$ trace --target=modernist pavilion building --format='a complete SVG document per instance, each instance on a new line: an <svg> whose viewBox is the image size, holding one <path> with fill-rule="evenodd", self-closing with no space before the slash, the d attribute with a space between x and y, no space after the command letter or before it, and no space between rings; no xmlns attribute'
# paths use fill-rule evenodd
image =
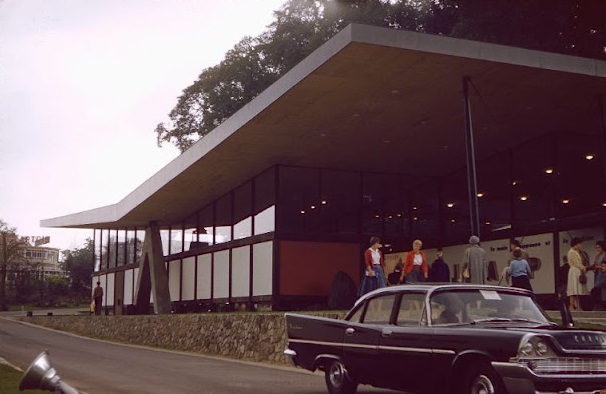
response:
<svg viewBox="0 0 606 394"><path fill-rule="evenodd" d="M417 237L422 240L430 263L436 247L442 247L454 280L460 280L462 254L471 233L479 234L491 262L491 283L497 284L500 272L508 262L510 238L519 239L533 258L533 287L541 302L548 303L554 299L557 269L572 237L583 237L585 250L593 258L595 241L605 238L606 198L606 62L439 36L351 24L196 144L116 204L43 221L42 227L94 228L95 264L94 282L99 280L106 291L105 305L117 314L133 311L162 313L230 305L282 310L325 304L336 272L343 271L357 284L363 269L362 254L371 235L382 236L390 270Z"/></svg>

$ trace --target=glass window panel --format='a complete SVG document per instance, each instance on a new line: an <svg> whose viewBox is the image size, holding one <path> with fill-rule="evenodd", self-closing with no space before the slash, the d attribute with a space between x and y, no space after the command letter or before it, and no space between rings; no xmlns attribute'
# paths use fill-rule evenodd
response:
<svg viewBox="0 0 606 394"><path fill-rule="evenodd" d="M161 228L160 232L159 230L162 244L163 255L167 255L171 253L172 253L171 245L170 244L170 240L171 232L168 230L162 230Z"/></svg>
<svg viewBox="0 0 606 394"><path fill-rule="evenodd" d="M198 227L196 237L197 241L200 246L210 245L214 245L214 220L213 205L211 204L201 210L198 215Z"/></svg>
<svg viewBox="0 0 606 394"><path fill-rule="evenodd" d="M254 180L255 184L254 191L254 212L258 213L263 211L270 207L275 205L275 198L276 192L275 181L277 168L274 167L257 176Z"/></svg>
<svg viewBox="0 0 606 394"><path fill-rule="evenodd" d="M318 208L321 203L319 188L319 170L315 169L292 167L279 167L279 196L280 202L278 206L277 226L280 231L297 233L308 232L312 232L317 226L320 220L320 211Z"/></svg>
<svg viewBox="0 0 606 394"><path fill-rule="evenodd" d="M117 232L114 230L109 230L108 233L108 244L107 253L108 261L107 259L108 268L114 268L116 265L116 256L117 256L116 252Z"/></svg>
<svg viewBox="0 0 606 394"><path fill-rule="evenodd" d="M254 230L256 235L267 233L275 231L275 206L271 206L255 215Z"/></svg>
<svg viewBox="0 0 606 394"><path fill-rule="evenodd" d="M94 229L94 243L95 241L94 249L95 247L94 254L94 271L97 272L101 270L101 266L103 235L103 230L99 229Z"/></svg>
<svg viewBox="0 0 606 394"><path fill-rule="evenodd" d="M360 195L361 181L361 174L358 172L352 172L329 170L323 170L321 174L321 193L322 197L320 201L321 219L321 230L327 233L331 233L354 234L358 232L358 220L361 201Z"/></svg>
<svg viewBox="0 0 606 394"><path fill-rule="evenodd" d="M118 245L117 264L118 266L122 266L126 264L127 254L126 256L127 251L126 232L126 230L118 230Z"/></svg>
<svg viewBox="0 0 606 394"><path fill-rule="evenodd" d="M411 201L411 210L410 214L412 215L411 234L411 238L421 238L425 244L436 244L441 237L441 233L439 223L438 183L434 181L419 181L415 187L410 191Z"/></svg>
<svg viewBox="0 0 606 394"><path fill-rule="evenodd" d="M252 219L251 217L247 217L234 225L234 239L241 239L249 237L252 235Z"/></svg>
<svg viewBox="0 0 606 394"><path fill-rule="evenodd" d="M135 255L137 249L140 254L141 245L137 245L136 233L133 229L126 232L126 241L127 257L126 264L131 264L135 262Z"/></svg>
<svg viewBox="0 0 606 394"><path fill-rule="evenodd" d="M140 265L142 257L143 253L143 243L145 234L145 230L135 230L133 244L135 249L134 253L135 257L135 263Z"/></svg>
<svg viewBox="0 0 606 394"><path fill-rule="evenodd" d="M170 243L171 241L170 250L171 254L179 253L183 251L184 237L184 231L182 227L175 227L170 230Z"/></svg>
<svg viewBox="0 0 606 394"><path fill-rule="evenodd" d="M232 211L232 194L230 193L219 199L216 203L216 216L215 239L215 243L220 243L230 241L232 240L232 223L233 218Z"/></svg>
<svg viewBox="0 0 606 394"><path fill-rule="evenodd" d="M252 190L252 182L248 182L234 190L234 213L235 217L234 234L234 239L240 239L252 236L252 215L253 211Z"/></svg>
<svg viewBox="0 0 606 394"><path fill-rule="evenodd" d="M385 186L394 183L394 176L390 175L373 173L364 173L362 177L362 203L361 232L365 235L381 235L384 231L383 224L386 218L385 216L384 205L389 197L389 188Z"/></svg>

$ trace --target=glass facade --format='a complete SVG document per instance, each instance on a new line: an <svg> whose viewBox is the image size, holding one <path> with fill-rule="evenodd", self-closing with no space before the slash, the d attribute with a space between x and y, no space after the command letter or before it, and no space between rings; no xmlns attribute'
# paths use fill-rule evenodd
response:
<svg viewBox="0 0 606 394"><path fill-rule="evenodd" d="M312 242L341 241L363 245L370 235L379 235L392 252L409 250L414 239L423 239L425 249L466 244L470 234L470 200L466 167L442 177L421 178L398 174L284 166L275 166L248 180L212 203L193 212L182 222L161 226L162 243L170 273L172 301L219 300L223 302L249 302L274 296L272 285L276 255L273 248L277 240L304 240ZM477 163L477 196L482 242L590 226L599 226L606 210L605 164L603 157L594 151L601 141L595 136L580 135L574 145L556 133L535 139L486 159L480 158ZM115 230L95 230L95 271L113 270L125 265L141 261L143 231L135 229Z"/></svg>

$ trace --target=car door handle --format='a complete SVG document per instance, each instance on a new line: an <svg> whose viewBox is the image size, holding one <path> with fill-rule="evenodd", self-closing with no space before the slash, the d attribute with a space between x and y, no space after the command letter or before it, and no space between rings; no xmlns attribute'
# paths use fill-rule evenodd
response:
<svg viewBox="0 0 606 394"><path fill-rule="evenodd" d="M389 329L384 329L382 332L382 336L385 337L390 337L393 333L393 331Z"/></svg>
<svg viewBox="0 0 606 394"><path fill-rule="evenodd" d="M355 329L350 327L345 330L345 334L348 335L353 335L355 333Z"/></svg>

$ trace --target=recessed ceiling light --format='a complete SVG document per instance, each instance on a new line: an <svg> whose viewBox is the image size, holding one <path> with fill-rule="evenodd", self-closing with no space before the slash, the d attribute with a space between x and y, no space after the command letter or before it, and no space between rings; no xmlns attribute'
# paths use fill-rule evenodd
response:
<svg viewBox="0 0 606 394"><path fill-rule="evenodd" d="M477 198L478 197L480 198L484 196L484 193L480 192L478 192L477 194Z"/></svg>
<svg viewBox="0 0 606 394"><path fill-rule="evenodd" d="M590 160L594 159L595 156L592 154L586 154L585 158L587 159L585 160Z"/></svg>
<svg viewBox="0 0 606 394"><path fill-rule="evenodd" d="M554 168L547 168L546 170L545 168L545 173L548 174L552 174L554 170L552 169Z"/></svg>
<svg viewBox="0 0 606 394"><path fill-rule="evenodd" d="M524 195L522 196L520 196L520 200L522 201L526 201L528 200L528 196Z"/></svg>
<svg viewBox="0 0 606 394"><path fill-rule="evenodd" d="M567 204L571 201L568 199L562 199L562 203L565 204Z"/></svg>
<svg viewBox="0 0 606 394"><path fill-rule="evenodd" d="M451 208L454 207L455 204L451 202L452 203L448 203L447 206L447 207Z"/></svg>
<svg viewBox="0 0 606 394"><path fill-rule="evenodd" d="M300 212L301 214L305 214L305 210L301 210Z"/></svg>

